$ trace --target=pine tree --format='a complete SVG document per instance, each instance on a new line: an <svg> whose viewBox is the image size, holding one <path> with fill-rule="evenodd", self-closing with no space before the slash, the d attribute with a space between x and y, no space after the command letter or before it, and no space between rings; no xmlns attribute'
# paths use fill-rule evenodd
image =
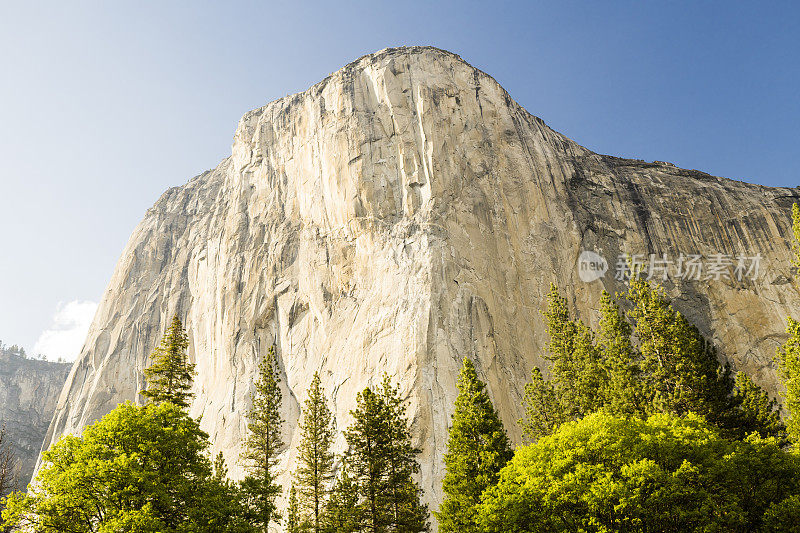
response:
<svg viewBox="0 0 800 533"><path fill-rule="evenodd" d="M343 461L340 472L327 501L323 515L325 533L354 533L359 531L361 521L358 516L359 488L356 482L348 473L347 461Z"/></svg>
<svg viewBox="0 0 800 533"><path fill-rule="evenodd" d="M248 422L248 433L241 458L247 474L241 484L248 509L250 521L266 533L271 521L281 519L276 510L275 501L281 490L275 481L277 476L278 453L284 444L281 435L282 418L280 413L282 397L279 385L280 375L273 345L259 364L259 377L255 384L255 390L251 395L252 406L247 414Z"/></svg>
<svg viewBox="0 0 800 533"><path fill-rule="evenodd" d="M759 434L762 438L774 437L782 444L786 444L786 428L780 417L777 401L770 398L766 392L754 383L750 377L744 372L738 372L735 379L736 388L734 394L734 399L737 405L738 419L735 425L737 438L742 439L754 432Z"/></svg>
<svg viewBox="0 0 800 533"><path fill-rule="evenodd" d="M344 434L350 448L347 460L355 483L359 488L358 518L360 527L373 533L382 533L388 529L387 494L388 485L386 481L389 426L385 403L368 387L357 395L357 408L350 412L354 420Z"/></svg>
<svg viewBox="0 0 800 533"><path fill-rule="evenodd" d="M437 515L440 532L463 533L480 532L476 521L478 505L483 491L497 483L500 471L513 456L508 437L487 393L485 384L478 379L473 363L465 357L458 381L459 394L455 403L455 409L449 434L448 449L444 459L447 470L443 480L443 487L446 497Z"/></svg>
<svg viewBox="0 0 800 533"><path fill-rule="evenodd" d="M520 421L526 439L532 441L548 434L564 422L577 419L600 408L603 404L606 376L592 330L580 321L571 317L566 299L560 295L556 286L552 283L547 298L547 308L544 314L549 340L544 358L550 361L551 379L545 380L540 370L535 367L532 371L531 382L526 385L524 402L527 417Z"/></svg>
<svg viewBox="0 0 800 533"><path fill-rule="evenodd" d="M652 412L666 412L681 415L691 412L701 414L710 422L722 428L728 429L735 415L735 403L733 399L734 380L730 368L718 361L715 349L685 317L671 306L662 288L639 278L632 278L629 283L629 290L626 297L633 307L627 315L634 324L633 333L637 339L644 390L649 392L648 402L652 407Z"/></svg>
<svg viewBox="0 0 800 533"><path fill-rule="evenodd" d="M214 479L221 483L226 482L228 474L228 469L222 452L220 451L215 458L213 465Z"/></svg>
<svg viewBox="0 0 800 533"><path fill-rule="evenodd" d="M416 458L420 450L412 446L409 426L405 413L405 403L401 397L399 387L393 387L389 375L384 375L381 396L385 404L389 422L388 473L388 482L391 516L389 522L389 531L404 533L415 533L429 530L429 513L427 506L421 503L422 490L413 478L421 470Z"/></svg>
<svg viewBox="0 0 800 533"><path fill-rule="evenodd" d="M778 349L777 356L780 374L785 388L784 397L784 406L788 414L786 424L789 438L795 446L800 446L800 323L790 317L787 320L787 333L789 337L785 343Z"/></svg>
<svg viewBox="0 0 800 533"><path fill-rule="evenodd" d="M596 410L601 404L601 393L604 376L598 352L594 344L594 334L582 321L571 319L566 299L560 295L556 286L552 285L548 297L548 307L544 314L547 322L547 330L550 337L546 359L550 360L554 386L565 417L569 419L578 418Z"/></svg>
<svg viewBox="0 0 800 533"><path fill-rule="evenodd" d="M191 392L193 377L195 373L195 365L188 362L186 351L188 347L188 337L180 319L175 315L159 346L151 355L152 365L144 370L147 383L147 388L141 394L157 405L168 401L182 408L187 408L193 396Z"/></svg>
<svg viewBox="0 0 800 533"><path fill-rule="evenodd" d="M525 417L519 421L525 440L529 442L536 442L540 438L550 434L568 419L563 412L555 389L551 380L545 380L539 368L535 366L532 371L531 381L525 385L523 404L525 411Z"/></svg>
<svg viewBox="0 0 800 533"><path fill-rule="evenodd" d="M420 452L411 445L403 401L386 375L381 392L375 393L368 387L357 395L357 408L351 412L354 421L344 434L351 450L347 458L348 469L352 471L353 481L359 488L359 504L356 512L360 529L373 533L396 532L406 533L428 531L427 509L420 501L421 490L412 476L420 470L415 456Z"/></svg>
<svg viewBox="0 0 800 533"><path fill-rule="evenodd" d="M300 533L306 530L303 526L299 510L297 491L294 485L292 485L290 491L287 513L287 527L286 529L287 533Z"/></svg>
<svg viewBox="0 0 800 533"><path fill-rule="evenodd" d="M645 416L647 411L646 394L642 387L638 356L631 340L632 328L617 304L607 291L603 291L600 303L600 319L597 340L605 376L601 396L604 409L611 413L624 416L628 415Z"/></svg>
<svg viewBox="0 0 800 533"><path fill-rule="evenodd" d="M169 402L186 409L193 396L191 392L195 365L189 362L186 351L189 346L189 339L179 317L175 314L167 331L161 339L161 343L149 358L154 362L144 372L147 382L147 389L141 392L143 396L156 404Z"/></svg>
<svg viewBox="0 0 800 533"><path fill-rule="evenodd" d="M599 330L596 334L569 314L566 301L553 286L548 296L547 327L550 338L548 342L551 379L545 380L538 369L533 370L531 383L526 386L525 402L526 418L521 423L526 439L533 441L550 433L563 422L579 419L596 410L603 410L619 416L643 417L655 413L671 413L679 416L691 412L701 414L730 438L740 438L752 431L780 437L782 430L769 410L769 399L765 392L742 374L741 385L737 390L730 366L719 362L713 345L671 305L662 288L636 276L629 280L629 290L619 297L628 311L623 313L620 305L605 292L601 298ZM792 348L789 342L785 360L790 361ZM800 356L800 326L798 326L797 352Z"/></svg>
<svg viewBox="0 0 800 533"><path fill-rule="evenodd" d="M302 434L299 449L299 465L295 475L299 490L299 502L302 516L308 519L311 531L318 533L322 532L324 505L330 483L333 478L333 464L334 458L331 448L335 436L332 413L327 405L318 373L315 372L304 407L303 419L300 425Z"/></svg>

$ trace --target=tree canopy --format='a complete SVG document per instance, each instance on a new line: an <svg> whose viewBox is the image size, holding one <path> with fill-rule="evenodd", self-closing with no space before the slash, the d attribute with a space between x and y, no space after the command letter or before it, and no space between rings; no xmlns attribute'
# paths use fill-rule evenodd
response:
<svg viewBox="0 0 800 533"><path fill-rule="evenodd" d="M657 414L645 419L616 417L599 411L578 421L566 423L549 436L542 437L536 443L518 448L512 461L501 471L499 483L485 492L479 510L480 531L504 533L571 531L603 532L624 531L795 531L800 521L800 457L782 450L774 438L764 439L754 434L741 441L724 439L716 428L694 414L683 415ZM782 529L788 524L794 524L792 529Z"/></svg>
<svg viewBox="0 0 800 533"><path fill-rule="evenodd" d="M43 454L43 465L27 494L14 493L7 498L7 508L2 514L5 526L17 526L36 533L55 532L88 533L128 531L162 533L248 531L248 527L239 520L241 509L236 488L215 475L207 453L209 446L208 435L177 405L167 402L159 405L136 406L129 403L122 404L99 421L86 428L81 437L65 435Z"/></svg>

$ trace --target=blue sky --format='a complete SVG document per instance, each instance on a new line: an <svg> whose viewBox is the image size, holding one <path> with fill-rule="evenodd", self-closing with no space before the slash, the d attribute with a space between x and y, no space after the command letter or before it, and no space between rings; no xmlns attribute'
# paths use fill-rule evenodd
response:
<svg viewBox="0 0 800 533"><path fill-rule="evenodd" d="M411 2L37 2L0 2L0 340L71 359L131 231L162 191L214 166L228 154L237 119L246 111L309 86L359 56L390 46L424 44L449 49L496 78L518 102L557 130L596 152L655 160L766 185L795 186L800 126L800 8L792 2Z"/></svg>

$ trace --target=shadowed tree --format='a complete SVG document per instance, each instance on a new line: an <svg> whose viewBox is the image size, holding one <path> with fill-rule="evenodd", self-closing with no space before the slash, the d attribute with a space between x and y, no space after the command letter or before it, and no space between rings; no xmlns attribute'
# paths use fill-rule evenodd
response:
<svg viewBox="0 0 800 533"><path fill-rule="evenodd" d="M360 530L359 507L359 487L348 471L346 462L343 462L338 476L326 503L324 515L324 533L354 533Z"/></svg>
<svg viewBox="0 0 800 533"><path fill-rule="evenodd" d="M369 386L357 395L357 408L351 412L354 421L344 434L350 448L346 459L348 471L352 473L353 481L360 491L355 515L359 525L358 530L374 533L394 532L415 533L428 530L428 510L420 501L421 490L412 477L420 470L415 456L420 452L411 445L404 406L398 390L392 386L389 378L385 375L382 388L377 394Z"/></svg>

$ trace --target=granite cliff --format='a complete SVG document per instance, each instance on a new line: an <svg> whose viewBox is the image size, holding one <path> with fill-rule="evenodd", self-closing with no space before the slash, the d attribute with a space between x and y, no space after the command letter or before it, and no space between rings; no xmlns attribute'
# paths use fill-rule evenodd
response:
<svg viewBox="0 0 800 533"><path fill-rule="evenodd" d="M30 480L43 442L54 413L59 394L65 382L69 369L69 364L26 358L23 353L4 347L0 342L0 426L5 425L10 449L18 461L18 488L24 488Z"/></svg>
<svg viewBox="0 0 800 533"><path fill-rule="evenodd" d="M596 154L553 130L516 103L494 79L450 53L429 47L386 49L353 62L302 93L283 98L243 115L236 130L231 155L214 168L163 194L134 231L113 274L83 348L67 379L44 445L64 434L77 432L141 390L148 357L175 312L185 320L198 373L192 410L239 476L236 465L258 357L275 342L284 378L285 473L293 469L300 407L314 371L320 372L340 430L347 426L356 393L388 372L408 397L415 441L421 448L422 484L434 509L441 496L442 461L461 359L469 356L486 382L512 438L519 441L522 391L533 365L541 365L546 336L540 312L551 281L562 287L583 318L593 323L601 289L621 290L613 269L618 254L665 254L677 263L681 254L726 258L725 275L689 279L673 273L665 283L680 309L714 339L724 357L774 394L778 388L771 356L782 339L786 315L800 316L800 306L790 267L790 204L800 198L800 189L770 188L729 180L659 162L649 163ZM597 251L611 264L604 278L583 282L576 264L582 250ZM736 279L736 256L760 257L758 274Z"/></svg>

